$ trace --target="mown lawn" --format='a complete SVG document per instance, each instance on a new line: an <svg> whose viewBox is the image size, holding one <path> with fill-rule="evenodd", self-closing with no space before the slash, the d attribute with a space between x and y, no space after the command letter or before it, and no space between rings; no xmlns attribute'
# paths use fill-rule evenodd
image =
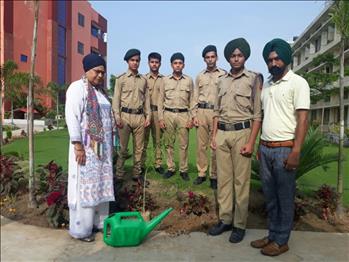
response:
<svg viewBox="0 0 349 262"><path fill-rule="evenodd" d="M35 137L35 165L45 164L52 160L54 160L65 168L67 170L68 150L68 146L69 146L67 130L61 130L57 131L49 131L37 134ZM162 179L153 169L153 150L151 144L148 149L148 158L147 162L148 170L148 174L150 178L163 181L164 186L172 186L184 191L192 190L207 193L211 192L208 181L200 186L194 186L192 183L196 176L196 149L195 132L193 129L190 133L189 158L189 173L191 180L189 183L183 181L180 177L178 171L175 176L168 180ZM337 167L337 162L332 162L326 171L320 167L313 170L301 178L297 181L299 188L309 194L314 190L318 189L323 184L328 184L336 187ZM26 158L28 158L28 139L19 139L8 145L4 146L3 150L5 153L13 151L18 152ZM348 157L349 153L349 148L345 148L346 161L344 167L345 174L344 179L344 202L346 206L349 206L349 161ZM132 168L132 158L126 161L126 169L131 172ZM335 146L330 146L325 149L331 152L337 152L338 148ZM178 149L176 146L176 154L175 158L178 166ZM258 187L259 183L256 181L252 181L252 186ZM129 146L131 153L132 151L132 142ZM166 163L164 161L164 168Z"/></svg>

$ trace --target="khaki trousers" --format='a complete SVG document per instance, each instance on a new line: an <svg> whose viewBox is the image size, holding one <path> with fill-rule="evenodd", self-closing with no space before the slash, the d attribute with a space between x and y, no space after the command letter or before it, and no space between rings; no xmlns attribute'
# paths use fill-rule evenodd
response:
<svg viewBox="0 0 349 262"><path fill-rule="evenodd" d="M199 108L197 113L197 117L199 121L199 127L197 127L197 160L196 158L197 169L200 177L206 177L206 172L208 168L208 150L210 146L213 120L214 115L213 110L209 109L203 109ZM217 174L216 155L215 151L211 151L210 168L210 178L215 179L217 178Z"/></svg>
<svg viewBox="0 0 349 262"><path fill-rule="evenodd" d="M119 178L123 178L125 174L124 164L128 153L127 151L130 134L132 134L133 138L133 163L134 161L133 170L133 176L137 176L141 174L141 159L144 146L144 124L145 120L144 115L129 114L122 112L121 117L123 124L123 128L119 129L120 145L120 150L116 166L116 176Z"/></svg>
<svg viewBox="0 0 349 262"><path fill-rule="evenodd" d="M174 154L174 146L176 139L177 132L179 137L179 172L188 172L188 155L189 133L189 129L185 127L189 119L189 115L187 112L179 113L175 113L167 111L164 111L164 119L166 127L164 130L164 143L167 154L167 166L169 171L175 171Z"/></svg>
<svg viewBox="0 0 349 262"><path fill-rule="evenodd" d="M149 142L150 134L151 132L153 144L153 148L155 152L154 159L155 168L159 168L162 164L162 160L161 143L162 132L159 125L158 112L153 110L152 114L150 127L145 128L145 130L144 147L142 157L142 166L144 169L147 156L147 149Z"/></svg>
<svg viewBox="0 0 349 262"><path fill-rule="evenodd" d="M246 227L248 212L251 166L251 158L240 155L240 148L247 143L250 135L251 129L244 129L237 131L226 131L218 130L216 140L217 146L216 153L218 166L217 167L218 174L217 181L217 197L219 209L219 218L226 224L230 224L233 222L234 226L238 228L245 229Z"/></svg>

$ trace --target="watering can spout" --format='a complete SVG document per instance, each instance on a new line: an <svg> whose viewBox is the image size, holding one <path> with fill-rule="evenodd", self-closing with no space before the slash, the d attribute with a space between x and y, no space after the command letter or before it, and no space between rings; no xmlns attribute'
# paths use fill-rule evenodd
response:
<svg viewBox="0 0 349 262"><path fill-rule="evenodd" d="M159 215L151 220L152 221L148 222L144 231L144 237L145 237L161 222L173 209L174 208L169 208L167 209Z"/></svg>

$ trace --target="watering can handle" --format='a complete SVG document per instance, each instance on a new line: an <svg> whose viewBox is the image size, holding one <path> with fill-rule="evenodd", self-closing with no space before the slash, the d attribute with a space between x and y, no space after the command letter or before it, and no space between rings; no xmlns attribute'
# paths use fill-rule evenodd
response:
<svg viewBox="0 0 349 262"><path fill-rule="evenodd" d="M122 221L122 219L120 218L127 217L135 217L138 219L136 220L143 221L144 221L143 218L139 212L120 212L122 213L118 213L118 217L117 219L120 224Z"/></svg>

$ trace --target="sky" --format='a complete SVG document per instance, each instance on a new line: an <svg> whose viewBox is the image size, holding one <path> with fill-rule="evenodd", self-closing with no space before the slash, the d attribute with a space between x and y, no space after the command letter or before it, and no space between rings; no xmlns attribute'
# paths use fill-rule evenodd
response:
<svg viewBox="0 0 349 262"><path fill-rule="evenodd" d="M293 37L301 35L305 29L321 12L325 6L325 1L90 1L93 8L108 20L107 45L107 60L108 80L111 74L117 75L127 71L127 65L123 58L127 50L134 47L141 51L141 61L139 72L143 74L148 73L147 57L150 52L159 52L162 56L162 65L159 71L165 75L171 74L170 59L171 55L176 52L182 52L185 57L185 64L184 73L194 78L206 67L201 55L204 47L210 44L216 45L218 53L218 66L229 71L229 65L223 55L224 46L231 40L242 36L249 42L251 49L251 55L246 64L246 68L260 72L266 77L268 76L267 68L262 57L262 51L265 44L273 38L281 38L291 42Z"/></svg>

